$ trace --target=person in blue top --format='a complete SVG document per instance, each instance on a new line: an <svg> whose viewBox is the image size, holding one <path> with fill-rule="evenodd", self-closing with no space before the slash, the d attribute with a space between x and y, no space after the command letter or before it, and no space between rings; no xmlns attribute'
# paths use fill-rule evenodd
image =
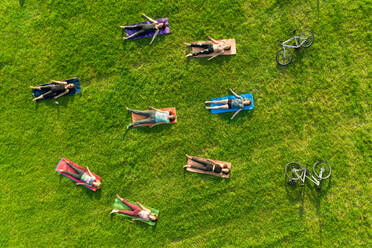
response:
<svg viewBox="0 0 372 248"><path fill-rule="evenodd" d="M176 119L176 116L172 115L170 112L166 111L159 110L149 106L150 110L140 111L142 110L134 110L127 107L127 110L136 114L141 115L147 117L129 124L127 127L128 129L134 126L144 124L152 124L150 127L161 124L166 124Z"/></svg>
<svg viewBox="0 0 372 248"><path fill-rule="evenodd" d="M76 183L76 185L81 185L92 186L98 189L102 188L101 187L101 182L98 180L96 180L95 176L91 173L88 167L87 168L87 172L84 171L76 167L72 164L70 162L66 161L66 164L76 172L76 173L68 171L65 171L61 169L60 168L59 172L67 174L79 180L83 181L83 183Z"/></svg>
<svg viewBox="0 0 372 248"><path fill-rule="evenodd" d="M226 99L214 101L205 101L205 104L219 104L218 106L208 107L205 108L208 109L238 109L233 115L231 118L232 121L236 116L237 116L240 111L244 109L245 106L249 106L251 104L251 100L246 98L244 98L238 95L230 88L230 92L237 98L233 99Z"/></svg>

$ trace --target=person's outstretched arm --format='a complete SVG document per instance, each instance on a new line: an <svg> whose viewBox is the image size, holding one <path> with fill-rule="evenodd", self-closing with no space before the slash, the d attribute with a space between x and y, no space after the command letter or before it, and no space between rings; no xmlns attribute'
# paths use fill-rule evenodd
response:
<svg viewBox="0 0 372 248"><path fill-rule="evenodd" d="M150 111L151 110L154 110L165 113L169 111L165 111L158 109L157 109L151 106L149 106Z"/></svg>
<svg viewBox="0 0 372 248"><path fill-rule="evenodd" d="M155 123L151 125L150 124L150 128L151 128L157 125L164 124L166 123L164 122L159 122Z"/></svg>
<svg viewBox="0 0 372 248"><path fill-rule="evenodd" d="M231 118L232 121L239 113L242 109L240 109L236 111Z"/></svg>
<svg viewBox="0 0 372 248"><path fill-rule="evenodd" d="M56 99L66 94L71 90L67 89L64 91L64 92L54 97L54 99Z"/></svg>
<svg viewBox="0 0 372 248"><path fill-rule="evenodd" d="M208 61L218 56L223 54L225 52L223 51L219 53L218 53L215 55L209 58Z"/></svg>
<svg viewBox="0 0 372 248"><path fill-rule="evenodd" d="M212 41L213 43L217 44L220 43L212 38L213 37L208 36L208 39Z"/></svg>
<svg viewBox="0 0 372 248"><path fill-rule="evenodd" d="M50 80L51 83L53 83L65 85L68 83L66 82L53 80Z"/></svg>
<svg viewBox="0 0 372 248"><path fill-rule="evenodd" d="M95 179L93 180L97 179L95 177L91 172L88 167L89 166L86 167L89 175Z"/></svg>
<svg viewBox="0 0 372 248"><path fill-rule="evenodd" d="M77 186L81 185L85 185L88 186L90 184L84 183L76 183Z"/></svg>
<svg viewBox="0 0 372 248"><path fill-rule="evenodd" d="M229 89L232 94L237 98L244 99L242 97L238 95L230 88L231 89Z"/></svg>
<svg viewBox="0 0 372 248"><path fill-rule="evenodd" d="M150 211L151 213L151 210L146 208L140 203L136 201L137 205L144 210Z"/></svg>
<svg viewBox="0 0 372 248"><path fill-rule="evenodd" d="M138 218L133 218L132 221L142 220L146 220L140 217Z"/></svg>
<svg viewBox="0 0 372 248"><path fill-rule="evenodd" d="M150 43L149 44L150 46L158 34L159 33L159 29L157 29L154 34Z"/></svg>
<svg viewBox="0 0 372 248"><path fill-rule="evenodd" d="M154 23L158 23L158 22L149 17L143 13L142 16L146 18L151 22Z"/></svg>

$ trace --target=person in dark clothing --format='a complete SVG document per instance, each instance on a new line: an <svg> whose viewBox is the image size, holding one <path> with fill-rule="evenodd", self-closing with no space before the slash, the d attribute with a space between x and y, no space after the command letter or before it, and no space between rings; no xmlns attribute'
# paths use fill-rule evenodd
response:
<svg viewBox="0 0 372 248"><path fill-rule="evenodd" d="M30 86L31 89L42 90L48 91L47 92L33 99L33 101L36 101L44 98L51 95L55 97L53 98L56 99L70 92L70 90L74 88L75 86L76 85L72 83L68 83L64 81L60 81L50 80L51 84L47 85L35 86Z"/></svg>
<svg viewBox="0 0 372 248"><path fill-rule="evenodd" d="M214 101L205 101L205 104L219 104L221 105L211 107L207 107L205 108L209 110L212 109L238 109L233 115L231 118L232 121L242 109L243 110L245 106L249 106L251 104L251 100L246 98L244 98L238 95L230 88L230 92L237 98L235 99L226 99Z"/></svg>
<svg viewBox="0 0 372 248"><path fill-rule="evenodd" d="M204 54L209 54L216 53L216 54L208 59L209 60L210 60L220 55L224 54L225 50L229 50L231 49L231 45L226 44L222 41L219 41L215 40L209 36L207 37L213 42L211 43L184 43L186 46L193 47L203 48L203 50L193 53L187 54L186 57L193 57Z"/></svg>
<svg viewBox="0 0 372 248"><path fill-rule="evenodd" d="M148 19L151 23L149 24L137 24L129 26L120 26L120 28L125 29L138 29L138 31L129 36L125 37L122 38L125 40L130 39L138 36L152 32L155 32L150 43L150 46L158 34L160 30L166 28L166 23L159 23L144 14L142 14L142 16Z"/></svg>
<svg viewBox="0 0 372 248"><path fill-rule="evenodd" d="M192 168L209 172L213 172L219 174L229 174L230 172L229 168L227 168L227 165L223 164L219 164L215 162L208 159L206 160L201 160L197 158L190 156L186 154L187 158L201 165L193 165L195 164L189 165L185 165L184 168Z"/></svg>

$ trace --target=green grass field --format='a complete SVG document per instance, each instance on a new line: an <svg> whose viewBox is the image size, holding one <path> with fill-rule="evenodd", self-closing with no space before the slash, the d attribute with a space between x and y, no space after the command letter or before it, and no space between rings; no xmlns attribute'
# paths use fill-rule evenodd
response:
<svg viewBox="0 0 372 248"><path fill-rule="evenodd" d="M372 0L217 0L211 1L189 0L170 1L108 0L93 1L63 0L24 0L23 6L16 0L1 0L0 8L0 247L318 247L368 247L372 245L371 167L372 163L371 80L372 69L371 42ZM284 170L286 163L293 161L309 166L321 159L328 161L333 170L331 180L325 181L320 193L308 182L305 187L287 185ZM204 109L203 101L228 94L228 87L239 93L253 92L256 110L242 113L233 121L229 120L231 114L213 115ZM219 57L211 61L185 58L186 50L183 42L205 40L209 34L216 39L236 38L238 55ZM172 34L160 36L149 46L150 38L124 43L119 26L143 21L142 12L153 18L168 17ZM142 223L133 223L119 216L109 216L116 193L126 198L160 210L159 222L155 228ZM131 119L125 108L145 109L149 105L160 108L173 106L177 108L178 124L125 130ZM66 157L103 177L103 188L98 194L76 186L66 178L60 176L53 170L61 157ZM29 86L45 83L52 79L60 80L78 76L82 85L82 95L61 97L58 106L53 99L34 104ZM229 180L191 173L184 173L185 153L231 162L233 171ZM280 49L278 40L288 39L295 28L314 31L315 41L311 48L294 51L293 63L286 67L276 66L275 55Z"/></svg>

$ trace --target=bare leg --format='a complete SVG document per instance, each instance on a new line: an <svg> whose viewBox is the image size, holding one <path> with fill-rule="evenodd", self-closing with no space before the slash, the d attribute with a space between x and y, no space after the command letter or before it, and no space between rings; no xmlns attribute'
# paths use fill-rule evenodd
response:
<svg viewBox="0 0 372 248"><path fill-rule="evenodd" d="M44 95L40 95L40 96L33 99L32 101L36 101L44 98Z"/></svg>
<svg viewBox="0 0 372 248"><path fill-rule="evenodd" d="M206 109L229 109L229 107L226 103L225 105L222 105L210 107L206 107Z"/></svg>
<svg viewBox="0 0 372 248"><path fill-rule="evenodd" d="M212 101L205 101L205 104L228 104L228 100L226 99L222 100Z"/></svg>
<svg viewBox="0 0 372 248"><path fill-rule="evenodd" d="M41 87L39 86L30 86L31 89L41 90Z"/></svg>
<svg viewBox="0 0 372 248"><path fill-rule="evenodd" d="M137 32L132 34L132 35L125 37L122 38L125 40L136 37L145 33L145 31L144 30L140 30Z"/></svg>

